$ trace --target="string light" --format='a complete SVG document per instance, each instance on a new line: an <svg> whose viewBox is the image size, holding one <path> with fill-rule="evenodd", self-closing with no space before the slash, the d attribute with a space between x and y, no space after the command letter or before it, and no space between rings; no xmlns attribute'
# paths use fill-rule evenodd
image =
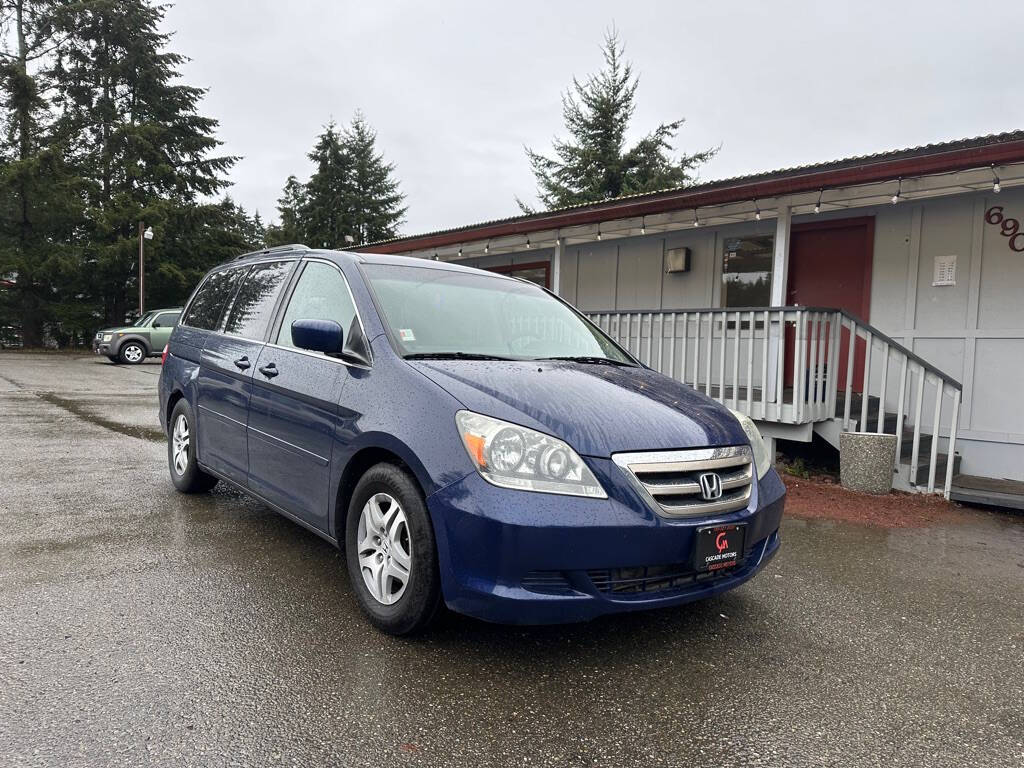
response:
<svg viewBox="0 0 1024 768"><path fill-rule="evenodd" d="M463 248L460 246L458 253L458 257L460 260L463 256Z"/></svg>
<svg viewBox="0 0 1024 768"><path fill-rule="evenodd" d="M640 232L641 235L646 235L645 217L642 217L642 220Z"/></svg>
<svg viewBox="0 0 1024 768"><path fill-rule="evenodd" d="M899 202L901 198L901 193L902 179L901 176L898 180L898 188L896 193L891 199L892 204L895 205Z"/></svg>
<svg viewBox="0 0 1024 768"><path fill-rule="evenodd" d="M439 261L439 257L437 252L435 252L433 256L433 260L437 261L438 259Z"/></svg>
<svg viewBox="0 0 1024 768"><path fill-rule="evenodd" d="M755 220L760 221L761 219L761 212L758 205L756 200L754 201L755 205Z"/></svg>
<svg viewBox="0 0 1024 768"><path fill-rule="evenodd" d="M1001 186L999 178L994 169L994 163L991 166L992 173L994 178L992 192L998 194L1001 190Z"/></svg>
<svg viewBox="0 0 1024 768"><path fill-rule="evenodd" d="M526 248L529 249L531 248L531 243L529 237L526 242Z"/></svg>
<svg viewBox="0 0 1024 768"><path fill-rule="evenodd" d="M484 253L487 254L489 253L489 241L485 244Z"/></svg>
<svg viewBox="0 0 1024 768"><path fill-rule="evenodd" d="M696 227L702 226L698 216L696 207L694 210L694 215L693 226Z"/></svg>
<svg viewBox="0 0 1024 768"><path fill-rule="evenodd" d="M602 240L602 235L600 227L600 225L599 224L597 230L597 234L596 236L598 241Z"/></svg>
<svg viewBox="0 0 1024 768"><path fill-rule="evenodd" d="M818 198L814 208L814 213L816 214L820 213L821 207L822 190L819 190Z"/></svg>

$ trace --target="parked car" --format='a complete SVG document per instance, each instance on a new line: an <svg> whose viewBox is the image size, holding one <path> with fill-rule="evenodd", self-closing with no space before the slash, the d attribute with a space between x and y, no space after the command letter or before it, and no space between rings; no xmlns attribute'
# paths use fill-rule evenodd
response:
<svg viewBox="0 0 1024 768"><path fill-rule="evenodd" d="M404 634L425 628L442 603L456 611L499 623L548 623L586 620L604 614L680 604L730 590L754 576L777 551L785 490L755 424L683 384L647 368L566 303L533 283L483 271L423 260L292 247L249 254L210 272L194 293L165 351L159 386L160 417L168 438L169 475L177 490L195 494L224 480L343 549L353 589L370 621L389 633Z"/></svg>
<svg viewBox="0 0 1024 768"><path fill-rule="evenodd" d="M160 356L180 318L182 307L153 310L143 315L131 325L99 330L94 337L93 347L95 354L107 356L113 363L137 364L142 363L147 357Z"/></svg>

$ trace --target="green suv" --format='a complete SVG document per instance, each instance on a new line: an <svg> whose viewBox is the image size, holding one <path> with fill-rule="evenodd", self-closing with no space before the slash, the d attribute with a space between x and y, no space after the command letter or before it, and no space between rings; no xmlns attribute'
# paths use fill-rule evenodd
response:
<svg viewBox="0 0 1024 768"><path fill-rule="evenodd" d="M153 310L145 314L130 326L99 330L95 336L93 347L96 354L106 356L114 363L137 364L143 362L146 357L160 355L180 317L181 307Z"/></svg>

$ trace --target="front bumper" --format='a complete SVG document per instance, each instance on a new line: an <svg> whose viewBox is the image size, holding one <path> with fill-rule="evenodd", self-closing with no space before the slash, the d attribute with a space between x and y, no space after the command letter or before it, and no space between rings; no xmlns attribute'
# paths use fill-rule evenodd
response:
<svg viewBox="0 0 1024 768"><path fill-rule="evenodd" d="M94 338L93 343L93 349L95 354L109 356L115 354L113 350L113 341L109 342L105 342L100 338Z"/></svg>
<svg viewBox="0 0 1024 768"><path fill-rule="evenodd" d="M607 501L510 490L492 486L474 473L432 495L428 500L437 539L444 599L451 609L486 620L512 624L540 624L585 621L601 615L682 604L727 591L752 578L777 552L785 489L777 474L772 470L755 486L747 509L719 516L693 519L667 519L655 514L621 477L611 461L589 459L589 463L610 495ZM746 523L743 558L736 567L717 574L695 574L692 569L696 529L716 523Z"/></svg>

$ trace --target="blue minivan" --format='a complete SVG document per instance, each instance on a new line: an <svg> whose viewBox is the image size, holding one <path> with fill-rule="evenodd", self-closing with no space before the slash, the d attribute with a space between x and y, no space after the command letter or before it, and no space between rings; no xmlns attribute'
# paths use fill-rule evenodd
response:
<svg viewBox="0 0 1024 768"><path fill-rule="evenodd" d="M192 295L165 350L159 386L161 422L167 433L170 480L183 493L203 492L223 480L343 549L353 590L369 619L382 630L401 635L426 628L441 606L494 622L531 624L580 621L611 613L681 604L732 589L751 578L777 551L785 490L755 424L687 386L647 368L569 305L533 283L489 272L425 260L288 246L247 254L210 272Z"/></svg>

